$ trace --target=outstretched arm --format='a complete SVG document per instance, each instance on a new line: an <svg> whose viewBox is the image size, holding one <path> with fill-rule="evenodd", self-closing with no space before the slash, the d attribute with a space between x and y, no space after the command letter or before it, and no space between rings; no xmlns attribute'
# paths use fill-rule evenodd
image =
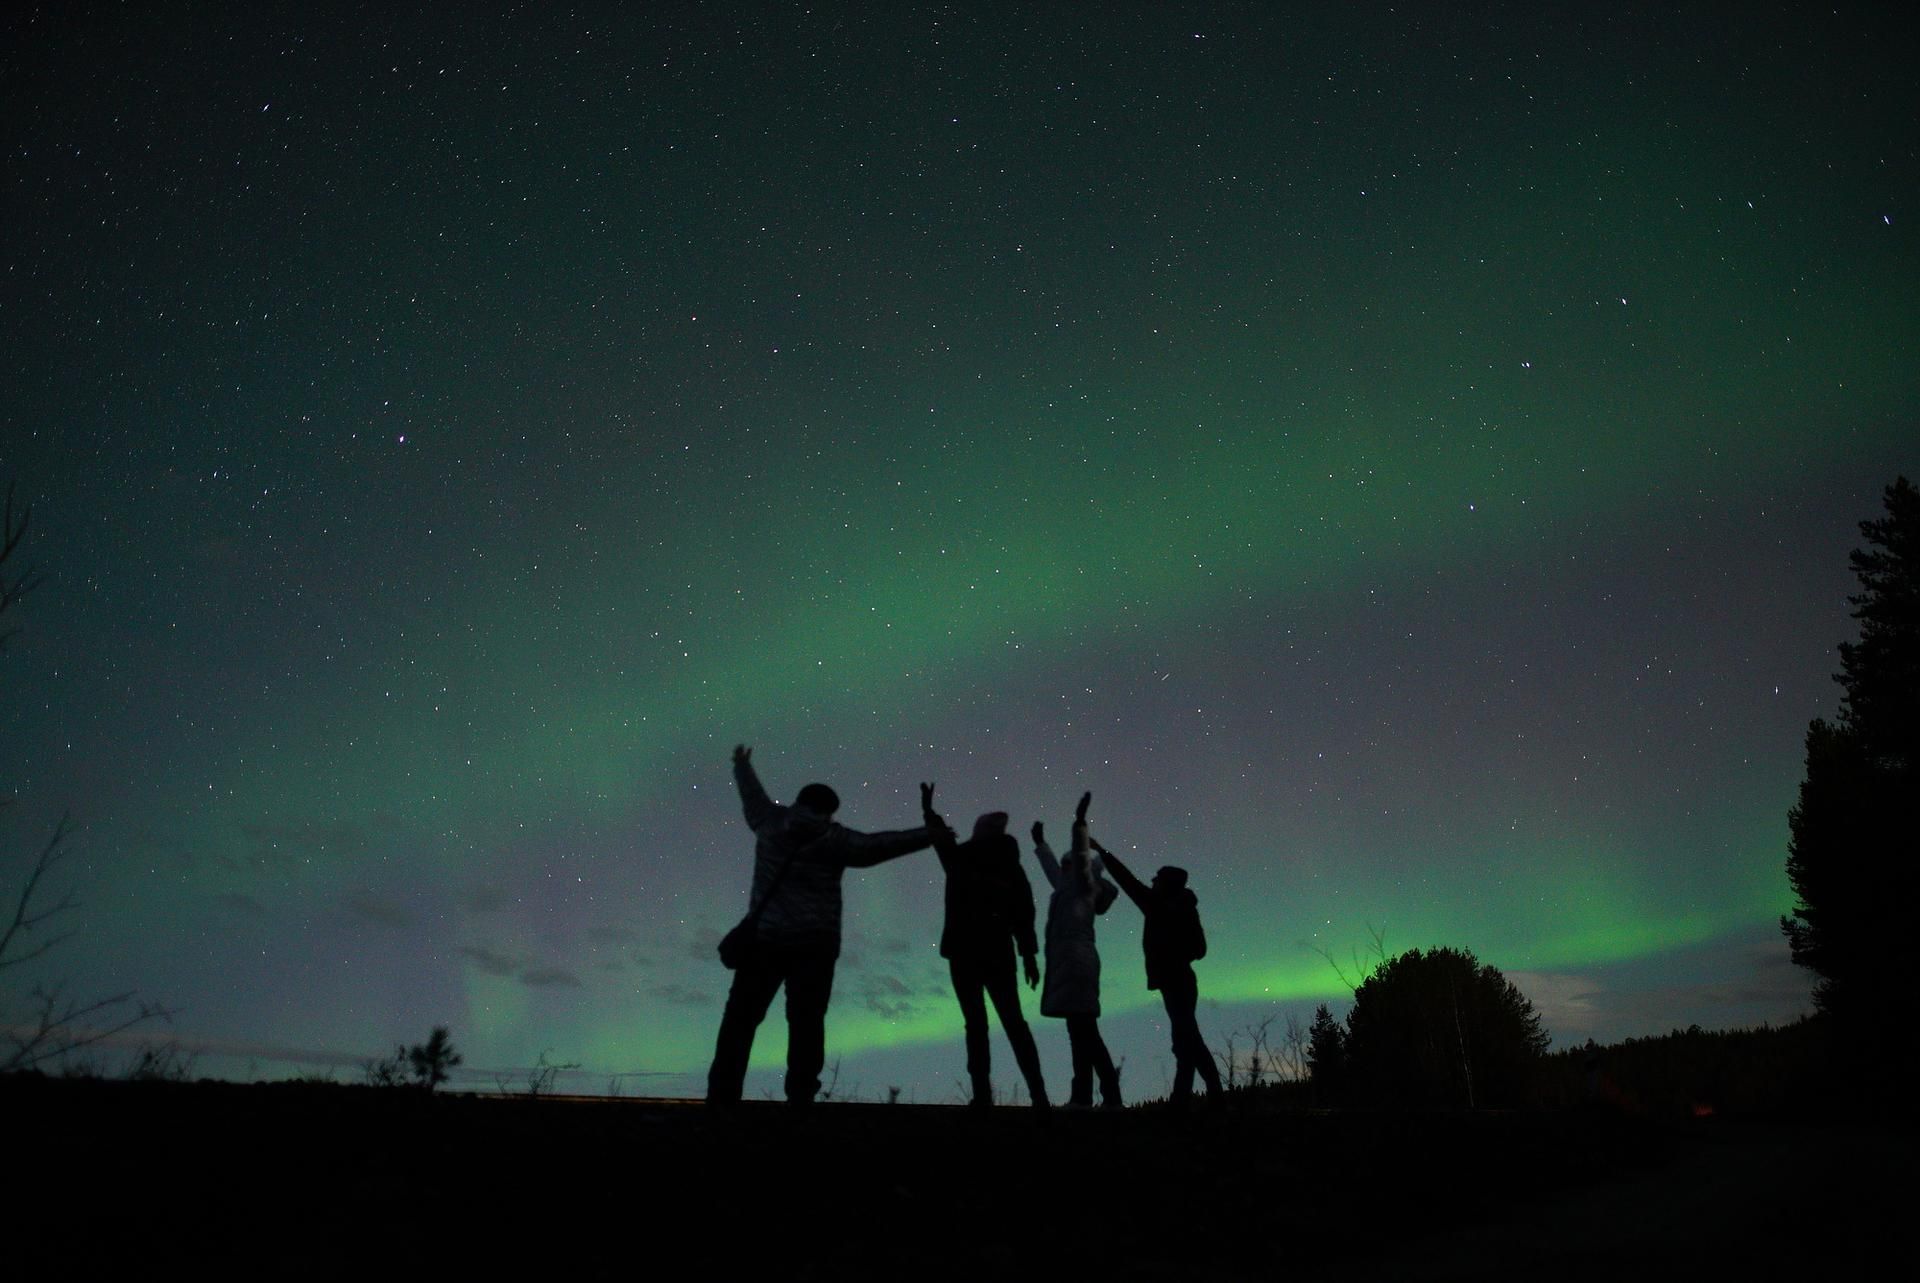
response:
<svg viewBox="0 0 1920 1283"><path fill-rule="evenodd" d="M1120 886L1144 913L1148 910L1150 890L1122 862L1096 840L1089 839L1092 849L1100 855L1103 867L1111 873Z"/></svg>
<svg viewBox="0 0 1920 1283"><path fill-rule="evenodd" d="M934 842L933 831L924 826L916 829L873 833L862 833L844 829L843 856L847 867L867 868L926 848Z"/></svg>
<svg viewBox="0 0 1920 1283"><path fill-rule="evenodd" d="M1090 850L1092 843L1086 818L1091 796L1089 792L1083 794L1076 809L1076 818L1073 829L1074 852L1080 859L1090 878L1093 894L1093 906L1096 914L1105 914L1120 893L1113 883L1105 877L1102 860L1093 856Z"/></svg>
<svg viewBox="0 0 1920 1283"><path fill-rule="evenodd" d="M1043 823L1036 821L1033 826L1031 832L1035 847L1035 853L1050 886L1058 888L1061 873L1059 863L1045 837Z"/></svg>
<svg viewBox="0 0 1920 1283"><path fill-rule="evenodd" d="M737 787L741 798L745 820L756 831L778 818L780 809L767 794L751 763L751 748L741 743L733 750L733 768Z"/></svg>
<svg viewBox="0 0 1920 1283"><path fill-rule="evenodd" d="M1102 860L1093 856L1088 866L1092 881L1094 897L1094 910L1096 914L1105 914L1119 896L1119 891L1115 884L1106 877Z"/></svg>

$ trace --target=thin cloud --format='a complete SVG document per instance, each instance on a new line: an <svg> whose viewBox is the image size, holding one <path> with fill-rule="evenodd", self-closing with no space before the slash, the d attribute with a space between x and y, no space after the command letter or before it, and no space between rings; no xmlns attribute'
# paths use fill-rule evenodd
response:
<svg viewBox="0 0 1920 1283"><path fill-rule="evenodd" d="M888 1018L900 1018L913 1015L919 1009L914 999L922 995L896 976L883 973L862 972L858 974L853 986L855 993L867 1009Z"/></svg>
<svg viewBox="0 0 1920 1283"><path fill-rule="evenodd" d="M595 943L616 946L638 942L641 938L640 933L630 927L615 925L601 925L587 928L586 937Z"/></svg>
<svg viewBox="0 0 1920 1283"><path fill-rule="evenodd" d="M505 888L497 884L488 883L469 887L461 896L462 907L473 913L487 913L500 912L509 906L511 898Z"/></svg>
<svg viewBox="0 0 1920 1283"><path fill-rule="evenodd" d="M479 944L468 944L460 947L459 952L485 974L500 978L511 978L530 988L582 987L582 982L576 973L566 968L550 965L538 965L523 955Z"/></svg>
<svg viewBox="0 0 1920 1283"><path fill-rule="evenodd" d="M582 981L572 972L562 968L549 967L523 970L518 977L521 983L529 987L541 988L564 987L582 987Z"/></svg>
<svg viewBox="0 0 1920 1283"><path fill-rule="evenodd" d="M369 891L358 891L346 897L344 905L352 915L369 924L388 928L405 929L419 925L419 916L403 904L377 896Z"/></svg>
<svg viewBox="0 0 1920 1283"><path fill-rule="evenodd" d="M459 951L485 973L498 977L511 977L521 969L521 963L516 959L481 945L462 945Z"/></svg>
<svg viewBox="0 0 1920 1283"><path fill-rule="evenodd" d="M214 901L222 908L244 916L257 918L266 916L267 911L264 905L252 896L237 892L224 892L213 896Z"/></svg>
<svg viewBox="0 0 1920 1283"><path fill-rule="evenodd" d="M685 951L686 956L700 962L710 962L716 959L718 946L723 934L720 929L702 925L693 928L686 942Z"/></svg>

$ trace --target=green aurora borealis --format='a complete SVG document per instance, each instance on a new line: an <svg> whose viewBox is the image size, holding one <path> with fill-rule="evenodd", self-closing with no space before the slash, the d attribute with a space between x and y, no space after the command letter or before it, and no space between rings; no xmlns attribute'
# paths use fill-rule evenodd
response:
<svg viewBox="0 0 1920 1283"><path fill-rule="evenodd" d="M448 1022L479 1083L546 1050L639 1091L696 1092L725 989L711 945L744 907L751 847L726 771L730 745L748 741L775 796L830 780L855 828L909 826L923 778L956 823L989 808L1062 827L1083 787L1102 841L1191 868L1213 948L1200 973L1209 1035L1342 992L1320 950L1462 944L1516 976L1563 1040L1791 1017L1806 1001L1775 927L1804 724L1835 706L1833 645L1848 635L1846 550L1915 445L1915 83L1873 8L1725 26L1689 9L1577 19L1504 7L1423 26L1395 11L1142 7L1132 21L906 8L887 18L770 7L760 16L417 18L251 12L211 44L161 15L9 18L0 131L8 145L0 468L35 499L35 558L49 570L0 666L7 852L71 807L86 924L61 969L78 988L138 988L181 1009L173 1031L220 1069L353 1061ZM944 1100L960 1070L958 1017L937 955L939 871L930 854L847 879L848 937L828 1033L849 1080ZM1101 926L1110 1035L1137 1091L1156 1092L1170 1060L1139 973L1138 918L1124 903ZM1040 1021L1043 1055L1063 1073L1064 1036ZM755 1065L781 1059L777 1008Z"/></svg>

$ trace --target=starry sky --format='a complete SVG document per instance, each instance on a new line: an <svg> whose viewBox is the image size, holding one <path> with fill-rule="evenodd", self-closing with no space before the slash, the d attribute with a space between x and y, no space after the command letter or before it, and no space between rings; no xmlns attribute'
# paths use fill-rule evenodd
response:
<svg viewBox="0 0 1920 1283"><path fill-rule="evenodd" d="M1212 942L1199 976L1210 1038L1331 1000L1371 947L1468 946L1522 985L1559 1043L1791 1019L1811 1004L1780 937L1786 832L1808 719L1832 711L1857 525L1916 458L1916 85L1895 20L1881 7L1239 5L475 7L60 4L0 18L0 471L35 505L30 554L46 573L0 663L0 887L68 810L80 931L32 978L162 1000L204 1072L267 1077L353 1065L447 1023L478 1086L550 1056L584 1089L698 1095L727 983L712 946L745 908L751 851L727 763L743 740L776 798L827 780L853 828L911 827L923 778L958 825L987 809L1064 828L1086 788L1096 835L1140 868L1187 866ZM828 1031L842 1094L952 1100L965 1071L938 939L941 875L930 853L847 878L847 934ZM1107 1032L1133 1095L1164 1091L1172 1056L1139 963L1139 915L1124 901L1101 923ZM775 1085L785 1039L775 1008L748 1093ZM1064 1030L1038 1022L1051 1077L1066 1079Z"/></svg>

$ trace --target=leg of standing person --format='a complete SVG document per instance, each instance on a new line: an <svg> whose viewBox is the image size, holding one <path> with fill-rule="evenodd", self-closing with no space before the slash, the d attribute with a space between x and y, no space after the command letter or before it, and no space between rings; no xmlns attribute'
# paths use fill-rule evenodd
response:
<svg viewBox="0 0 1920 1283"><path fill-rule="evenodd" d="M786 976L776 957L761 957L750 961L736 970L726 1003L709 1074L707 1099L710 1104L727 1105L739 1103L755 1033Z"/></svg>
<svg viewBox="0 0 1920 1283"><path fill-rule="evenodd" d="M1197 980L1189 968L1182 974L1162 980L1161 993L1169 1021L1177 1069L1172 1100L1180 1102L1190 1098L1193 1076L1197 1072L1205 1083L1210 1094L1217 1096L1222 1090L1219 1074L1197 1025Z"/></svg>
<svg viewBox="0 0 1920 1283"><path fill-rule="evenodd" d="M1092 1055L1089 1043L1089 1031L1092 1025L1092 1017L1073 1015L1065 1018L1070 1047L1072 1066L1068 1107L1089 1108L1092 1102Z"/></svg>
<svg viewBox="0 0 1920 1283"><path fill-rule="evenodd" d="M1029 1090L1033 1105L1044 1109L1049 1105L1036 1042L1021 1010L1017 975L1010 956L1003 966L985 968L984 984Z"/></svg>
<svg viewBox="0 0 1920 1283"><path fill-rule="evenodd" d="M951 958L949 962L951 980L963 1018L967 1070L972 1093L972 1105L985 1107L993 1104L991 1078L990 1043L984 991L984 969L975 959Z"/></svg>
<svg viewBox="0 0 1920 1283"><path fill-rule="evenodd" d="M1191 1098L1193 1081L1195 1073L1195 1065L1184 1049L1176 1033L1174 1048L1175 1070L1169 1101L1176 1107L1185 1105Z"/></svg>
<svg viewBox="0 0 1920 1283"><path fill-rule="evenodd" d="M1087 1024L1090 1043L1089 1051L1092 1067L1100 1083L1103 1108L1117 1110L1123 1107L1120 1089L1118 1070L1100 1033L1094 1018L1089 1017Z"/></svg>
<svg viewBox="0 0 1920 1283"><path fill-rule="evenodd" d="M1190 1100L1196 1067L1189 1052L1182 1021L1180 1000L1174 985L1162 983L1161 994L1168 1019L1168 1024L1176 1066L1169 1101L1175 1107L1184 1106ZM1186 1012L1188 1021L1193 1018L1191 1009Z"/></svg>
<svg viewBox="0 0 1920 1283"><path fill-rule="evenodd" d="M789 1038L785 1092L789 1103L800 1105L811 1104L820 1087L819 1075L825 1063L824 1019L830 1001L837 951L815 945L796 952L788 959L786 1010Z"/></svg>

